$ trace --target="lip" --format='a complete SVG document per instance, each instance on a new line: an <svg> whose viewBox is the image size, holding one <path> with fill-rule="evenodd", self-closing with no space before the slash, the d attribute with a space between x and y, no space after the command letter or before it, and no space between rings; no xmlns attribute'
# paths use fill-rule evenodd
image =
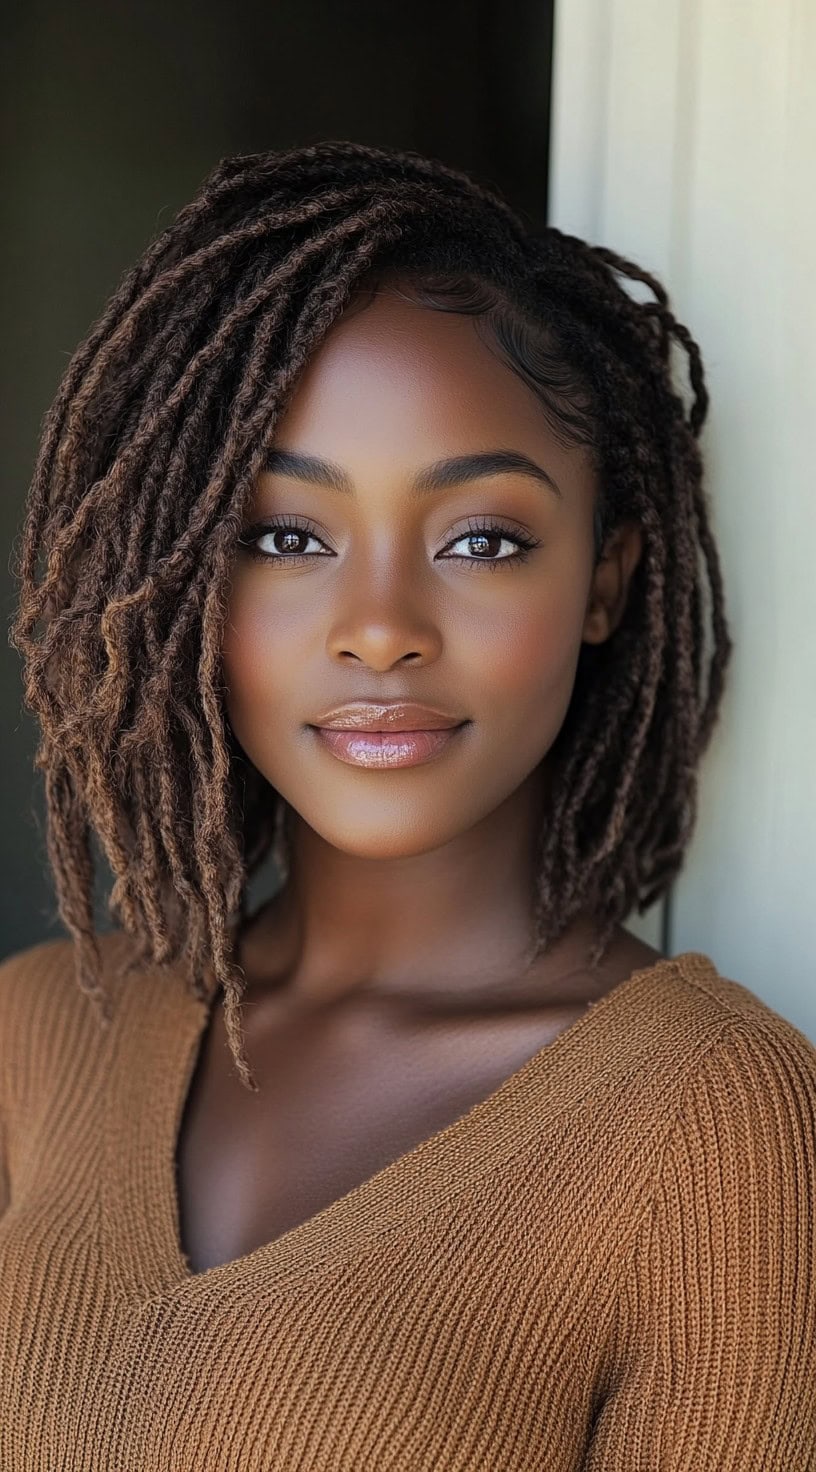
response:
<svg viewBox="0 0 816 1472"><path fill-rule="evenodd" d="M338 760L351 765L371 769L393 769L424 764L437 758L453 743L457 741L467 721L455 725L425 729L373 730L316 726L312 727L316 737Z"/></svg>
<svg viewBox="0 0 816 1472"><path fill-rule="evenodd" d="M333 708L311 724L318 728L370 733L417 732L450 729L464 724L464 719L427 706L401 701L355 701Z"/></svg>
<svg viewBox="0 0 816 1472"><path fill-rule="evenodd" d="M440 756L470 721L432 707L402 700L357 700L326 711L311 727L319 741L337 758L345 763L370 769L392 769L423 764Z"/></svg>

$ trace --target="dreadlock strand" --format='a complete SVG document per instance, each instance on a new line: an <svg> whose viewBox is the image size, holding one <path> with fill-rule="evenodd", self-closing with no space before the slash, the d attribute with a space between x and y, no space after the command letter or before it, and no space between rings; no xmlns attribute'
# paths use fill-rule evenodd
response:
<svg viewBox="0 0 816 1472"><path fill-rule="evenodd" d="M142 261L126 275L107 307L72 356L53 403L46 414L27 505L22 554L16 573L25 584L33 580L41 535L48 511L55 463L60 449L66 452L63 436L68 410L100 345L106 338L121 312L129 307L152 271L154 256L158 255L161 241L157 241L146 253ZM74 441L72 448L75 456L82 457L82 443Z"/></svg>
<svg viewBox="0 0 816 1472"><path fill-rule="evenodd" d="M524 242L527 233L518 215L498 191L477 181L470 175L436 159L429 159L410 150L395 152L340 140L329 140L309 148L299 148L283 154L244 154L222 162L205 182L205 190L209 185L211 202L215 207L233 192L264 183L271 195L286 188L290 180L298 187L308 187L325 180L332 184L349 177L353 182L362 179L378 185L390 184L396 173L402 181L413 180L447 190L456 201L468 196L499 216L505 226L510 228L519 242Z"/></svg>
<svg viewBox="0 0 816 1472"><path fill-rule="evenodd" d="M171 265L151 282L145 284L140 276L141 293L136 283L123 297L121 314L110 313L115 322L107 337L99 333L95 340L99 351L86 363L84 354L81 383L77 381L70 396L66 387L63 437L56 449L57 463L62 459L80 469L86 444L85 405L92 399L104 377L125 357L143 321L169 291L176 295L187 277L191 277L194 285L211 261L215 262L216 280L219 263L224 272L229 270L231 257L252 239L302 223L323 209L323 202L318 201L299 206L277 218L265 216L247 225L245 232L224 236L204 247L182 262ZM230 259L217 261L228 248ZM77 375L71 375L72 385Z"/></svg>
<svg viewBox="0 0 816 1472"><path fill-rule="evenodd" d="M53 540L46 575L29 613L29 623L33 624L40 615L75 543L79 541L91 517L103 513L105 505L118 504L121 498L126 473L133 468L143 447L159 427L151 416L141 439L137 437L108 475L96 482L89 490L71 522L60 527ZM200 357L218 357L225 345L228 334L223 328L215 342L204 349ZM70 622L75 611L67 607L56 620L54 628L45 647L45 652L50 653L51 643L62 624ZM164 396L164 414L168 420L177 408L181 394L177 383L175 397ZM184 391L193 384L199 363L195 362L188 367L179 383ZM259 300L265 300L266 290L259 293ZM258 303L252 302L247 315Z"/></svg>
<svg viewBox="0 0 816 1472"><path fill-rule="evenodd" d="M283 282L301 268L300 261L288 266L283 266L260 288L254 301L244 304L227 322L223 323L216 338L190 363L164 406L163 413L169 418L177 409L182 398L194 388L198 372L211 360L216 359L223 353L228 338L238 321L255 312ZM224 465L229 465L235 452L238 435L246 433L243 422L248 400L257 389L257 372L262 360L256 353L248 365L245 380L225 429L225 441L213 473L213 481L199 504L201 517L208 515L213 497L220 495L219 473ZM371 229L379 216L387 213L385 206L372 206L370 221L359 215L333 228L309 245L308 255L313 255L331 245L335 246L367 224ZM190 551L200 530L199 521L194 513L183 539L173 550L166 563L167 574L184 574ZM285 306L283 302L261 326L261 347L265 348L274 335ZM372 248L367 241L358 253L350 252L351 261L367 260ZM296 365L287 376L294 377L300 365ZM281 383L287 380L281 375Z"/></svg>
<svg viewBox="0 0 816 1472"><path fill-rule="evenodd" d="M590 847L586 859L588 868L594 867L612 851L623 828L628 801L655 708L658 682L663 663L663 640L649 641L646 650L646 666L641 699L634 727L629 738L629 748L614 786L614 797L605 830L598 841ZM663 561L657 552L650 572L657 587L663 582ZM644 510L644 524L649 524Z"/></svg>
<svg viewBox="0 0 816 1472"><path fill-rule="evenodd" d="M110 993L102 977L100 952L94 929L92 900L93 863L90 845L90 827L68 763L58 757L44 765L47 820L46 836L48 853L60 897L60 914L74 942L75 974L79 987L90 999L103 1023L110 1022Z"/></svg>
<svg viewBox="0 0 816 1472"><path fill-rule="evenodd" d="M243 388L224 430L224 440L209 483L191 515L183 535L163 562L163 575L169 579L183 577L195 553L201 530L223 497L224 481L246 441L252 442L257 431L255 421L247 416L247 402L258 389L258 370L261 359L257 351L248 364ZM380 236L373 241L364 240L359 247L348 251L348 262L344 273L328 292L324 288L317 329L322 333L337 313L337 304L345 299L357 274L362 271L378 245L387 241L394 230L383 227ZM279 399L300 372L316 339L316 332L312 330L307 341L302 334L293 333L288 364L277 376L274 396ZM273 334L273 325L270 321L261 327L260 350L266 349ZM375 210L371 213L379 215L381 211ZM308 310L304 317L308 323Z"/></svg>
<svg viewBox="0 0 816 1472"><path fill-rule="evenodd" d="M697 518L698 536L705 562L712 598L713 650L709 665L708 689L701 714L698 754L702 754L708 744L721 702L724 686L725 671L728 665L733 647L725 615L723 583L720 560L709 522L700 477L695 477L693 488L694 506Z"/></svg>

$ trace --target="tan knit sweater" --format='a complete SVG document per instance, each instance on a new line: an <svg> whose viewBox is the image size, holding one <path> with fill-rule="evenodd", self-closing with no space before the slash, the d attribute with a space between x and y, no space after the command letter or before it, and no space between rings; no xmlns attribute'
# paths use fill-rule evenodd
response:
<svg viewBox="0 0 816 1472"><path fill-rule="evenodd" d="M0 963L0 1042L3 1169L10 1203L0 1218L0 1469L4 1472L322 1472L728 1472L813 1472L816 1467L816 1051L802 1034L700 953L690 952L634 973L467 1113L304 1223L238 1260L193 1275L179 1245L174 1142L210 1004L192 998L181 967L117 975L133 943L119 930L101 940L117 1003L107 1032L74 984L69 941L41 943Z"/></svg>

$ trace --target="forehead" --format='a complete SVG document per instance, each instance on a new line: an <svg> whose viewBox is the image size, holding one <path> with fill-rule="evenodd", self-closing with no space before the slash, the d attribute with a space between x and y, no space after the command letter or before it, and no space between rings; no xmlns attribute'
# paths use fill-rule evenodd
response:
<svg viewBox="0 0 816 1472"><path fill-rule="evenodd" d="M527 437L545 444L550 438L542 407L529 387L503 361L492 346L490 331L470 316L430 309L404 297L390 284L351 303L306 365L277 428L280 443L314 440L351 443L364 437L398 446L407 442L456 444L472 449L477 441L493 446Z"/></svg>

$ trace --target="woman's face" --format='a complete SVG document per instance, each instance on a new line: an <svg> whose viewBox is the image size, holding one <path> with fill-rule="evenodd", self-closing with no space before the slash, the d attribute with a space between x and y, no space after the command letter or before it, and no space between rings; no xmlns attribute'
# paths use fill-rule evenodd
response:
<svg viewBox="0 0 816 1472"><path fill-rule="evenodd" d="M532 391L486 346L471 318L430 310L382 287L370 304L350 310L336 323L304 372L276 430L274 451L331 463L346 489L326 483L318 466L273 468L259 477L243 529L268 522L270 530L255 533L255 559L247 546L236 549L223 651L227 715L240 746L266 779L325 841L350 855L395 859L433 850L466 832L509 800L530 800L569 705L581 642L605 639L622 612L628 579L641 547L634 527L593 573L593 514L597 485L588 450L558 444ZM323 714L345 702L397 698L425 704L467 722L433 759L405 767L361 767L338 758L313 729ZM526 457L539 472L465 466L441 488L411 489L438 462L499 451Z"/></svg>

